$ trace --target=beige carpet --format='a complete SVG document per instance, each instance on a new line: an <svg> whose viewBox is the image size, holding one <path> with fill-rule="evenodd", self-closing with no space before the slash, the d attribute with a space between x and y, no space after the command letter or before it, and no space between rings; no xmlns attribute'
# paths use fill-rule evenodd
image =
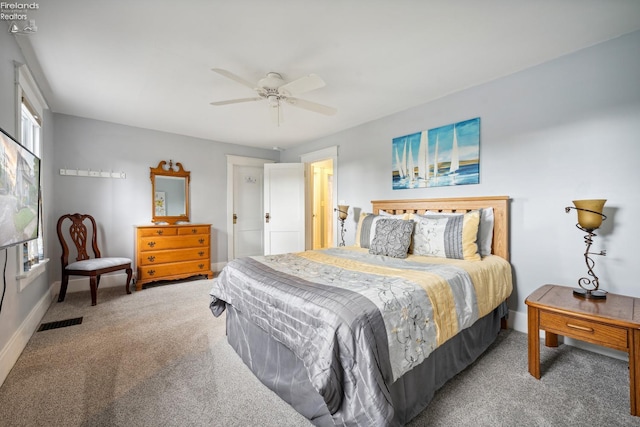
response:
<svg viewBox="0 0 640 427"><path fill-rule="evenodd" d="M211 281L200 280L160 285L127 296L121 288L99 289L97 306L91 308L89 292L70 293L64 303L52 303L43 323L83 316L83 324L35 333L0 390L0 426L257 426L264 427L297 426L307 427L311 424L257 380L226 342L224 317L214 318L208 307ZM409 426L640 426L640 418L629 416L628 363L564 345L556 349L542 348L542 380L535 380L527 372L527 340L525 334L509 330L501 332L494 345L470 367L448 383L437 393L434 400Z"/></svg>
<svg viewBox="0 0 640 427"><path fill-rule="evenodd" d="M119 288L99 289L97 306L91 308L89 292L70 293L63 303L53 302L42 323L83 316L82 324L35 333L0 390L0 426L232 426L304 426L310 423L264 386L251 374L226 341L224 316L215 319L208 307L211 281L203 280L157 286L127 295Z"/></svg>

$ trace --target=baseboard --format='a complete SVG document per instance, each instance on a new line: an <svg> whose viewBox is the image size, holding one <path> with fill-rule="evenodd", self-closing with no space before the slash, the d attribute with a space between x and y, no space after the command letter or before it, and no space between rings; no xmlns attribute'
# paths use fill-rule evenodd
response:
<svg viewBox="0 0 640 427"><path fill-rule="evenodd" d="M12 336L0 353L0 385L2 385L24 349L31 337L38 327L42 319L46 313L55 296L52 287L50 291L44 294Z"/></svg>
<svg viewBox="0 0 640 427"><path fill-rule="evenodd" d="M628 361L628 353L589 343L560 336L559 337L559 343L562 343L589 351L593 352L617 359ZM508 322L508 327L517 331L527 334L528 332L527 314L521 312L510 310ZM544 338L544 331L540 331L540 338Z"/></svg>
<svg viewBox="0 0 640 427"><path fill-rule="evenodd" d="M226 266L227 262L218 262L212 264L212 269L214 272L215 273L222 271L222 269Z"/></svg>

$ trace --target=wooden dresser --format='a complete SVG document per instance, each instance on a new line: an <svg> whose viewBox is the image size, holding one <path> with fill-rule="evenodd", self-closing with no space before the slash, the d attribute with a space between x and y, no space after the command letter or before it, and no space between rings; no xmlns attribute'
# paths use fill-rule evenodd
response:
<svg viewBox="0 0 640 427"><path fill-rule="evenodd" d="M136 226L136 290L141 290L144 284L155 281L180 279L198 275L204 275L208 278L212 278L210 247L211 224L181 224L179 225L144 225Z"/></svg>

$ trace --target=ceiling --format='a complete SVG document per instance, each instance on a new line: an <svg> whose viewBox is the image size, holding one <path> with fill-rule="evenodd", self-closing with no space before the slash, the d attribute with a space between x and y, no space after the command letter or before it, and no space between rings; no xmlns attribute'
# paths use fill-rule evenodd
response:
<svg viewBox="0 0 640 427"><path fill-rule="evenodd" d="M218 141L258 147L289 147L344 130L518 71L598 43L640 29L640 1L634 0L345 0L341 1L319 0L114 0L108 1L58 0L38 3L39 9L28 11L29 18L36 21L37 33L15 36L53 112L67 114ZM327 116L287 105L283 106L284 122L278 126L272 120L266 100L215 107L209 102L256 96L251 89L212 71L212 67L226 69L254 83L270 72L279 72L286 82L314 73L325 81L325 87L303 94L299 98L337 108L336 115Z"/></svg>

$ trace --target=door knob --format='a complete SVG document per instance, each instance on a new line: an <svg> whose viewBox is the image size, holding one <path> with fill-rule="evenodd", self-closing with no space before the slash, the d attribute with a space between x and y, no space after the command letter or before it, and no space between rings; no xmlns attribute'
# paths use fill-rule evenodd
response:
<svg viewBox="0 0 640 427"><path fill-rule="evenodd" d="M237 222L237 214L234 213L233 216L233 224L236 224Z"/></svg>
<svg viewBox="0 0 640 427"><path fill-rule="evenodd" d="M269 223L270 219L270 214L268 213L266 213L265 216L266 223Z"/></svg>

